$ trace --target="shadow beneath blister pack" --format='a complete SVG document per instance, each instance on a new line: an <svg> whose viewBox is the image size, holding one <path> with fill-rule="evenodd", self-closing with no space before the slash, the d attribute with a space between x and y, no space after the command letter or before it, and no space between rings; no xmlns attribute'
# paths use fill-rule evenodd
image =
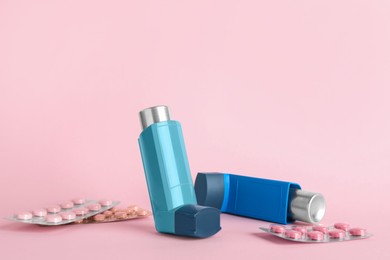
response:
<svg viewBox="0 0 390 260"><path fill-rule="evenodd" d="M3 231L11 232L30 233L34 233L53 232L60 231L68 229L71 225L69 224L57 226L47 226L34 224L16 223L1 223L0 226L0 230Z"/></svg>
<svg viewBox="0 0 390 260"><path fill-rule="evenodd" d="M296 245L297 243L293 241L283 239L278 237L264 232L265 233L252 233L251 235L266 241L274 244L285 245Z"/></svg>

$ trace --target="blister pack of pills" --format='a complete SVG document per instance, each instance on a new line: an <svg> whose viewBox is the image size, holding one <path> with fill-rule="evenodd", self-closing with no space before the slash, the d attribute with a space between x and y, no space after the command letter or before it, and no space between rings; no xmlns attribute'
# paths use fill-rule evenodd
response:
<svg viewBox="0 0 390 260"><path fill-rule="evenodd" d="M110 209L88 218L75 222L76 223L84 224L97 223L106 223L110 222L123 221L133 219L141 218L150 216L152 213L148 210L138 207L140 206L134 205L130 205L129 207L123 208L114 207Z"/></svg>
<svg viewBox="0 0 390 260"><path fill-rule="evenodd" d="M30 224L49 225L47 226L61 225L79 221L93 216L110 209L120 203L119 201L105 200L92 200L78 199L74 199L60 204L48 206L44 208L40 208L30 211L26 211L15 214L6 218L9 220Z"/></svg>
<svg viewBox="0 0 390 260"><path fill-rule="evenodd" d="M288 225L277 225L273 224L268 227L260 227L260 229L268 233L281 238L284 239L297 242L324 243L331 242L338 242L354 240L367 238L373 235L368 233L366 229L357 227L351 228L349 224L341 223L337 223L332 226L326 226L320 225L310 226Z"/></svg>

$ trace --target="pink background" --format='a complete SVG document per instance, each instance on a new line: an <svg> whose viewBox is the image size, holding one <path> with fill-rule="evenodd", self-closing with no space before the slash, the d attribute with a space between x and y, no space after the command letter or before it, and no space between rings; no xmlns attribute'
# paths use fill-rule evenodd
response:
<svg viewBox="0 0 390 260"><path fill-rule="evenodd" d="M17 211L39 207L77 197L118 199L125 203L150 207L137 140L140 130L137 111L150 106L164 104L169 105L173 118L182 122L193 179L198 171L219 171L298 182L307 190L322 192L327 200L328 209L323 223L327 224L342 221L366 228L374 234L372 238L355 242L320 244L297 244L270 237L257 229L266 222L226 215L222 216L222 231L210 239L197 240L159 234L155 232L152 218L112 224L68 226L49 228L27 225L0 220L0 259L63 259L87 257L92 260L119 257L145 259L209 259L213 257L261 259L281 259L314 257L318 259L389 259L390 137L390 2L386 0L226 1L32 1L0 0L0 214L2 218Z"/></svg>

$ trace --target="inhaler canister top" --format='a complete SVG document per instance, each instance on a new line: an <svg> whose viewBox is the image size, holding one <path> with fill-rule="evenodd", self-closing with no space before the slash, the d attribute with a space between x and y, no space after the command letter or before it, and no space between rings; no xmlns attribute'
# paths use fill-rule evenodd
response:
<svg viewBox="0 0 390 260"><path fill-rule="evenodd" d="M298 189L292 189L291 192L293 194L289 195L292 196L290 204L290 211L293 219L296 220L312 223L316 223L321 221L324 216L326 207L325 199L321 194L302 190Z"/></svg>
<svg viewBox="0 0 390 260"><path fill-rule="evenodd" d="M147 108L139 112L140 119L142 127L142 129L144 129L151 125L155 123L162 122L170 120L170 118L169 111L167 106L156 106L148 108Z"/></svg>

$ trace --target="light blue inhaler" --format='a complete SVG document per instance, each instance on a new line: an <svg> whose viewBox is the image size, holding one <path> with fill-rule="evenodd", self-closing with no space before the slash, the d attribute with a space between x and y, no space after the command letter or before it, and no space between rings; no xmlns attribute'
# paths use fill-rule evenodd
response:
<svg viewBox="0 0 390 260"><path fill-rule="evenodd" d="M299 184L291 182L265 179L224 173L198 173L195 183L195 189L198 203L202 205L215 207L219 209L223 212L277 223L286 224L295 220L312 223L317 223L324 217L326 205L324 197L321 194L302 190Z"/></svg>
<svg viewBox="0 0 390 260"><path fill-rule="evenodd" d="M167 106L157 106L142 110L140 113L140 118L143 130L138 139L147 183L151 203L154 217L155 227L158 232L167 233L183 236L203 238L211 236L220 231L220 211L215 208L197 205L196 197L192 180L183 137L181 125L178 121L171 120Z"/></svg>

